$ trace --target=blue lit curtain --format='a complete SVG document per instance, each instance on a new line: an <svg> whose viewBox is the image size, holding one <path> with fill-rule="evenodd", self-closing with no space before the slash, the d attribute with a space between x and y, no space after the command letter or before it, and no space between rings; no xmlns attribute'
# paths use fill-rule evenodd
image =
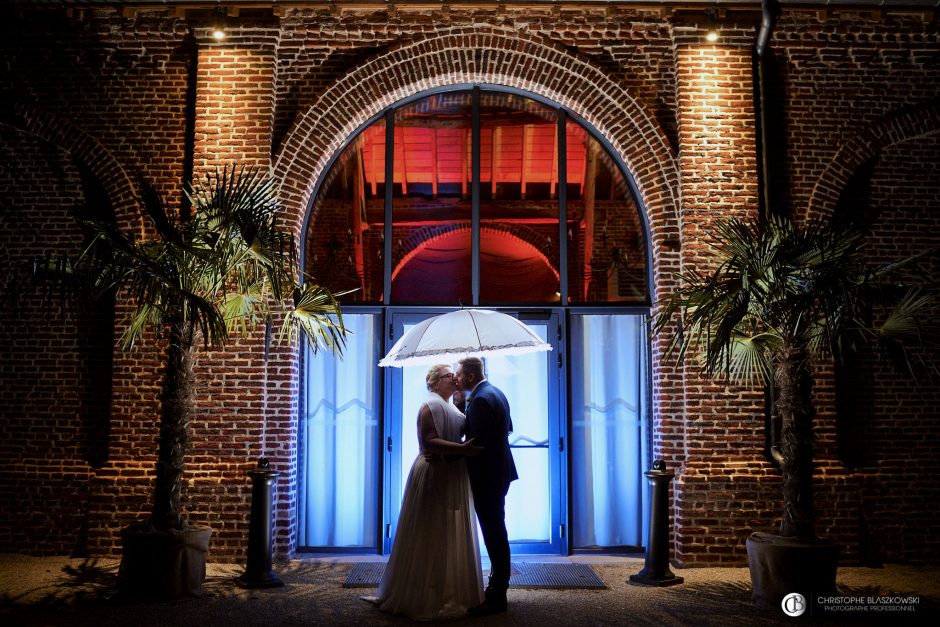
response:
<svg viewBox="0 0 940 627"><path fill-rule="evenodd" d="M642 474L648 464L643 411L645 392L644 366L646 343L642 316L626 315L585 315L572 317L572 337L573 341L571 398L572 416L572 474L573 540L575 548L619 546L639 546L643 544L642 503L645 499L645 479Z"/></svg>
<svg viewBox="0 0 940 627"><path fill-rule="evenodd" d="M299 544L303 547L375 547L377 539L378 475L377 468L380 458L377 446L378 421L376 379L378 372L377 338L382 337L376 328L378 316L371 314L348 314L343 316L344 325L351 331L344 356L340 359L325 351L313 356L308 350L306 356L305 407L301 423L302 452L299 509Z"/></svg>

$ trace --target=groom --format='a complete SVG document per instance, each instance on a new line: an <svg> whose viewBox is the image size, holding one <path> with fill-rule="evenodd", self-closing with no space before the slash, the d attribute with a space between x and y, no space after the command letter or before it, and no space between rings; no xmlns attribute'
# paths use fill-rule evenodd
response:
<svg viewBox="0 0 940 627"><path fill-rule="evenodd" d="M466 439L474 438L483 451L479 456L467 458L467 467L476 511L491 564L491 572L484 603L470 610L471 615L493 614L506 611L507 607L506 593L510 577L510 551L505 521L505 499L510 483L518 478L507 436L513 429L508 402L503 392L484 379L482 362L479 358L469 357L459 361L456 373L457 387L467 393L466 416Z"/></svg>

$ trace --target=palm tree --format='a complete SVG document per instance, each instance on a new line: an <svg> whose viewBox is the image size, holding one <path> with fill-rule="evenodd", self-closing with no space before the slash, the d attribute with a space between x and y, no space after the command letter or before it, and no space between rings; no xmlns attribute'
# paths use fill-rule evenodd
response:
<svg viewBox="0 0 940 627"><path fill-rule="evenodd" d="M59 261L34 264L34 275L76 281L98 294L120 294L131 306L120 344L132 350L147 331L166 340L156 475L150 523L157 531L186 528L180 500L181 485L194 397L194 363L197 347L223 347L232 332L247 332L249 328L282 317L278 338L292 343L301 335L315 351L322 347L341 352L346 338L339 306L331 292L309 280L302 283L293 238L278 227L278 193L272 180L254 169L224 170L209 174L185 193L192 211L184 210L175 218L167 211L161 198L149 184L141 183L141 204L153 225L153 234L136 239L104 221L83 220L91 242L74 263Z"/></svg>
<svg viewBox="0 0 940 627"><path fill-rule="evenodd" d="M732 218L718 224L712 236L717 265L709 274L690 269L681 276L682 286L662 302L652 324L654 334L668 330L673 334L667 352L676 352L680 360L691 347L699 352L705 372L727 374L734 382L774 384L778 393L774 408L781 421L781 445L771 451L783 474L783 512L780 535L808 540L816 538L812 507L813 440L813 360L822 356L842 360L861 342L873 342L901 361L912 374L928 363L909 349L926 342L925 320L934 300L922 290L884 281L888 275L914 258L878 267L867 267L863 254L863 232L849 225L811 224L801 229L784 217L766 217L747 222ZM678 326L670 327L676 313L681 315Z"/></svg>

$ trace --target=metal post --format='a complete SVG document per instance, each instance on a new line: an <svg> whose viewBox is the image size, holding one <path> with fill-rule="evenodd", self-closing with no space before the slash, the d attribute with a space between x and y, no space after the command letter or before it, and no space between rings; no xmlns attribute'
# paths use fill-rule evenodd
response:
<svg viewBox="0 0 940 627"><path fill-rule="evenodd" d="M669 514L668 510L669 492L669 485L675 474L667 470L663 460L656 460L651 470L644 473L650 483L652 492L651 503L651 514L648 546L647 546L645 567L637 574L629 576L631 582L662 587L683 583L684 579L673 574L669 568Z"/></svg>
<svg viewBox="0 0 940 627"><path fill-rule="evenodd" d="M245 572L236 579L236 585L245 588L267 588L283 586L283 581L272 571L272 502L274 481L281 473L270 468L268 460L262 457L258 461L257 467L247 473L253 479L247 562Z"/></svg>

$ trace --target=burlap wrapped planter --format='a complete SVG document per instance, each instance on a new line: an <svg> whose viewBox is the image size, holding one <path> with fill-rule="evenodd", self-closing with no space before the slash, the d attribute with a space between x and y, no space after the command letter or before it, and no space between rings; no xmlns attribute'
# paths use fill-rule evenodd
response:
<svg viewBox="0 0 940 627"><path fill-rule="evenodd" d="M752 584L752 599L757 606L767 609L779 609L782 599L790 593L797 592L809 600L821 595L834 594L839 548L836 544L823 540L803 540L755 531L746 541L748 560Z"/></svg>
<svg viewBox="0 0 940 627"><path fill-rule="evenodd" d="M120 593L129 597L156 600L175 599L188 596L201 596L206 573L206 557L212 529L208 527L195 527L182 530L158 531L149 526L131 526L122 529L122 558L118 579Z"/></svg>

